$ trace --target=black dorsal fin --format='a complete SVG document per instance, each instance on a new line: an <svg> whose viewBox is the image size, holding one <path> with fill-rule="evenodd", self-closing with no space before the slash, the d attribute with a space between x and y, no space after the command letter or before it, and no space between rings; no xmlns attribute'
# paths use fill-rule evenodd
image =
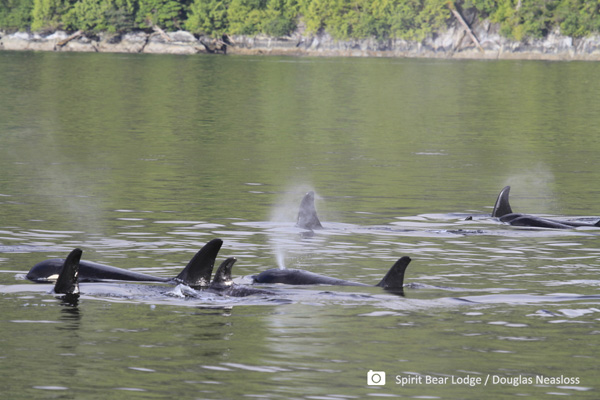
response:
<svg viewBox="0 0 600 400"><path fill-rule="evenodd" d="M321 229L323 228L318 218L316 210L314 200L315 194L313 191L309 191L303 198L301 202L298 214L297 222L297 226L304 229Z"/></svg>
<svg viewBox="0 0 600 400"><path fill-rule="evenodd" d="M54 287L54 292L57 294L62 294L78 296L79 292L78 280L79 264L82 254L82 249L76 248L70 252L65 260L61 271Z"/></svg>
<svg viewBox="0 0 600 400"><path fill-rule="evenodd" d="M505 186L499 194L493 209L492 216L498 218L504 215L513 213L509 201L510 186Z"/></svg>
<svg viewBox="0 0 600 400"><path fill-rule="evenodd" d="M402 290L404 284L403 282L406 269L411 261L411 258L407 256L403 256L393 265L381 281L376 285L385 289L396 290Z"/></svg>
<svg viewBox="0 0 600 400"><path fill-rule="evenodd" d="M232 284L232 270L233 266L238 259L231 257L225 260L221 263L214 276L212 284L228 286Z"/></svg>
<svg viewBox="0 0 600 400"><path fill-rule="evenodd" d="M220 239L213 239L200 249L181 272L175 279L177 281L185 284L189 286L207 286L210 284L210 280L214 266L215 260L222 245L223 241Z"/></svg>

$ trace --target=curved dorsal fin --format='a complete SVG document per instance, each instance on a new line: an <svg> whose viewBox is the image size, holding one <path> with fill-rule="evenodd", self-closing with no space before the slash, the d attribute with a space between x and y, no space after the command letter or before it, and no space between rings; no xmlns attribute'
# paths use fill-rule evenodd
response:
<svg viewBox="0 0 600 400"><path fill-rule="evenodd" d="M492 213L492 217L501 217L504 215L513 213L509 201L510 186L506 186L500 192L497 199Z"/></svg>
<svg viewBox="0 0 600 400"><path fill-rule="evenodd" d="M222 245L223 241L220 239L213 239L201 248L189 262L187 265L175 279L176 281L181 282L189 286L209 286L210 280L214 266L215 260Z"/></svg>
<svg viewBox="0 0 600 400"><path fill-rule="evenodd" d="M315 207L314 200L315 193L313 191L309 191L303 198L301 202L298 214L297 222L297 226L304 229L321 229L323 228L321 224L317 215Z"/></svg>
<svg viewBox="0 0 600 400"><path fill-rule="evenodd" d="M393 265L384 277L376 286L391 290L397 290L401 291L403 287L404 276L406 269L411 261L411 258L407 256L403 256Z"/></svg>
<svg viewBox="0 0 600 400"><path fill-rule="evenodd" d="M54 287L54 292L57 294L62 294L78 296L79 294L78 278L79 268L79 264L82 254L82 249L76 248L70 252L64 262L60 273Z"/></svg>
<svg viewBox="0 0 600 400"><path fill-rule="evenodd" d="M233 266L238 259L231 257L223 261L217 270L214 276L212 284L223 285L227 286L232 284L232 270Z"/></svg>

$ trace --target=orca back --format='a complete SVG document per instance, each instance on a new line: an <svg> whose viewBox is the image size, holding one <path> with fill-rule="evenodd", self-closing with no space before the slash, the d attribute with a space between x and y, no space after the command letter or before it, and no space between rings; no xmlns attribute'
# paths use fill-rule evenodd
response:
<svg viewBox="0 0 600 400"><path fill-rule="evenodd" d="M283 269L273 268L252 277L255 283L279 283L291 285L315 285L317 284L343 286L368 286L360 283L356 283L340 279L329 277L311 272L297 269Z"/></svg>
<svg viewBox="0 0 600 400"><path fill-rule="evenodd" d="M78 282L95 282L115 280L149 282L166 282L171 279L167 278L157 277L128 270L107 265L92 262L84 260L80 260L79 265ZM56 280L62 269L65 259L47 259L33 266L27 274L26 278L34 282L41 283L48 283Z"/></svg>

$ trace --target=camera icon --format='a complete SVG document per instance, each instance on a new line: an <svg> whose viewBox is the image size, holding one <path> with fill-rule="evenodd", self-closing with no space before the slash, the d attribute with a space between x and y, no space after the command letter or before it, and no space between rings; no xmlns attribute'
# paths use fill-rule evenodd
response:
<svg viewBox="0 0 600 400"><path fill-rule="evenodd" d="M371 386L380 386L385 385L386 381L386 373L383 371L377 371L369 370L367 373L367 384Z"/></svg>

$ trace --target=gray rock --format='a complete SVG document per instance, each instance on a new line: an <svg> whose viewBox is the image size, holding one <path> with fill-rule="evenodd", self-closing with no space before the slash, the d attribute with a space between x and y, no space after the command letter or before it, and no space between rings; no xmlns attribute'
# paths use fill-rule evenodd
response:
<svg viewBox="0 0 600 400"><path fill-rule="evenodd" d="M561 35L558 31L552 32L545 38L518 42L507 39L499 34L499 25L486 21L476 21L471 24L471 29L481 46L482 51L474 44L461 25L456 21L450 23L445 31L430 36L421 41L408 41L400 39L377 40L373 38L342 41L335 40L326 34L304 36L302 29L290 36L274 38L262 35L250 36L235 36L231 38L233 44L227 46L227 54L260 54L326 56L352 56L456 58L489 59L600 60L600 34L576 39ZM87 51L141 53L192 54L208 52L202 43L207 43L213 52L223 44L219 40L211 38L198 38L186 31L170 32L166 34L135 32L120 35L103 33L94 38L83 35L68 42L63 46L56 45L70 35L62 30L46 36L34 33L18 32L10 34L0 33L0 50ZM471 22L475 16L466 14L466 19Z"/></svg>

